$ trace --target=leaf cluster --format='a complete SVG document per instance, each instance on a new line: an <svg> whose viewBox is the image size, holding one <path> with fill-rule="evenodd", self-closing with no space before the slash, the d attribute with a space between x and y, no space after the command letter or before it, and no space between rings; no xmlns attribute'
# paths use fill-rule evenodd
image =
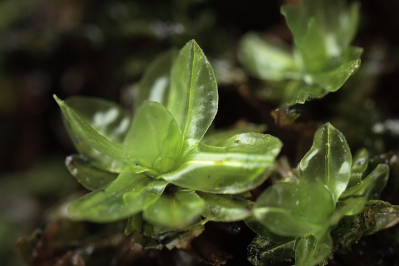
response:
<svg viewBox="0 0 399 266"><path fill-rule="evenodd" d="M127 232L142 231L143 226L150 225L149 235L170 230L182 230L202 221L231 221L242 220L248 216L251 202L241 195L263 183L274 167L274 161L280 150L282 145L278 139L270 135L253 132L212 136L208 142L204 137L217 113L218 101L217 84L212 67L195 41L190 41L177 53L172 51L159 58L151 65L141 81L136 99L137 107L133 117L123 108L105 100L83 97L74 97L65 101L54 96L62 111L66 127L79 154L68 157L67 166L71 173L86 188L93 191L68 205L68 216L75 220L86 220L96 222L111 222L129 218Z"/></svg>
<svg viewBox="0 0 399 266"><path fill-rule="evenodd" d="M334 92L341 88L348 78L359 68L362 48L350 46L358 27L359 15L359 3L354 3L348 6L344 0L335 1L325 0L302 0L299 5L286 5L282 7L281 12L285 18L294 40L294 47L291 51L283 45L263 40L258 34L250 33L244 36L240 44L240 59L245 68L255 77L269 82L273 88L272 97L277 98L285 105L302 104L307 101L316 98L321 98L330 92Z"/></svg>
<svg viewBox="0 0 399 266"><path fill-rule="evenodd" d="M278 182L267 189L258 199L254 208L255 221L249 221L248 225L260 234L261 238L252 244L256 249L260 245L270 252L264 255L264 260L269 260L271 256L275 256L274 252L283 252L279 249L290 249L295 256L296 265L305 266L321 264L326 261L333 251L333 244L331 232L344 217L356 217L363 212L367 204L373 204L370 200L376 198L387 183L389 171L388 164L378 164L373 170L368 172L368 154L366 150L361 150L352 158L351 152L345 138L342 133L331 125L327 123L316 132L312 146L299 163L296 172L296 176ZM383 226L376 225L366 229L370 232L375 232L389 226L387 221ZM341 230L349 233L346 229ZM284 237L283 242L280 236ZM263 263L256 263L257 266Z"/></svg>
<svg viewBox="0 0 399 266"><path fill-rule="evenodd" d="M190 41L179 51L172 50L162 55L150 64L138 86L134 100L133 113L115 104L101 99L85 97L73 97L64 101L54 96L62 111L65 124L78 153L67 158L66 165L71 174L90 192L69 204L67 214L70 219L103 223L126 221L125 234L133 234L145 247L160 248L185 247L186 242L201 234L207 221L224 222L244 221L258 235L248 247L249 261L255 265L266 265L282 262L294 262L298 266L324 265L335 250L348 248L361 237L392 226L399 221L397 207L377 200L388 179L389 169L385 163L369 166L369 155L366 149L358 151L353 157L345 136L330 123L323 124L315 133L312 146L289 176L284 176L271 185L254 201L250 191L259 187L272 173L283 143L275 137L261 133L262 128L223 131L212 134L209 130L218 110L218 88L213 68L196 41ZM246 35L241 44L240 57L243 63L253 75L272 84L280 90L280 99L285 106L301 103L313 98L320 98L339 89L359 66L361 49L350 45L357 29L359 5L355 3L349 6L342 0L334 2L326 0L303 0L299 6L286 5L281 10L293 35L295 48L291 51L263 41L255 34Z"/></svg>

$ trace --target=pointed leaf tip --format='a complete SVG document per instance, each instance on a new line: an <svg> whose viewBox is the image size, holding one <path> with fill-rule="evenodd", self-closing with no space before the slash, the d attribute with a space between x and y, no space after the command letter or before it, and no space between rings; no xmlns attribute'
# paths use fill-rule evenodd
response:
<svg viewBox="0 0 399 266"><path fill-rule="evenodd" d="M64 102L63 103L63 99L62 101L56 94L54 94L52 95L54 99L57 103L57 104L61 106Z"/></svg>
<svg viewBox="0 0 399 266"><path fill-rule="evenodd" d="M180 51L172 67L171 74L171 80L170 91L168 99L167 109L173 114L181 129L184 137L184 141L187 146L192 146L197 144L202 138L210 126L217 112L218 100L217 82L214 71L211 65L202 50L196 42L193 40L187 43Z"/></svg>
<svg viewBox="0 0 399 266"><path fill-rule="evenodd" d="M189 40L186 44L187 46L187 44L194 45L199 47L199 45L195 39L193 39Z"/></svg>
<svg viewBox="0 0 399 266"><path fill-rule="evenodd" d="M301 173L302 178L312 182L315 180L327 186L334 196L335 202L346 188L349 182L351 175L352 155L348 144L343 134L330 123L326 123L316 131L311 149L306 154L299 163L298 167Z"/></svg>
<svg viewBox="0 0 399 266"><path fill-rule="evenodd" d="M93 106L99 107L99 101L87 98L77 97L63 101L54 94L54 98L60 107L64 119L64 123L67 130L79 153L94 161L96 165L110 171L119 170L122 168L124 157L120 141L108 131L104 129L105 122L102 121L101 125L95 123L92 118L96 112L88 111L88 107ZM112 109L119 110L117 113L123 113L121 109L112 105L106 104L108 110ZM117 115L120 121L125 120L126 115ZM100 108L104 101L101 101ZM118 135L122 135L125 133L121 133Z"/></svg>

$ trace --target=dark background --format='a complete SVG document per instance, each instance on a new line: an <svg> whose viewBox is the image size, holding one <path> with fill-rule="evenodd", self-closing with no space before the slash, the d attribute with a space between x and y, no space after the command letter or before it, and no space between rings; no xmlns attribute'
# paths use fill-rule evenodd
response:
<svg viewBox="0 0 399 266"><path fill-rule="evenodd" d="M113 0L1 0L0 5L0 243L0 265L22 265L14 253L14 244L17 237L31 232L36 227L46 224L54 206L80 188L67 173L63 164L65 156L75 152L64 130L59 110L52 98L54 93L63 98L75 95L96 96L119 102L130 109L132 102L131 90L140 78L148 63L160 53L174 47L178 48L191 39L196 39L212 62L223 62L234 71L245 74L237 59L237 43L245 32L254 31L277 36L290 43L290 34L279 11L282 1L180 0L117 1ZM362 20L355 44L365 48L364 60L377 54L378 62L372 90L363 101L371 100L381 122L388 120L398 123L399 45L399 2L395 0L374 1L364 0L361 8ZM226 128L241 120L260 123L269 123L273 120L258 109L272 110L277 104L261 100L255 104L241 93L242 84L233 76L219 82L220 108L216 121L216 128ZM303 110L303 121L324 122L334 118L334 109L344 92L340 92L297 109ZM377 151L397 151L399 128L381 137L382 144L370 144ZM293 164L298 158L299 152L285 148ZM371 115L359 108L363 119L369 119ZM285 137L288 144L296 141L289 134ZM354 137L352 144L357 149L359 145ZM351 126L358 127L355 120Z"/></svg>

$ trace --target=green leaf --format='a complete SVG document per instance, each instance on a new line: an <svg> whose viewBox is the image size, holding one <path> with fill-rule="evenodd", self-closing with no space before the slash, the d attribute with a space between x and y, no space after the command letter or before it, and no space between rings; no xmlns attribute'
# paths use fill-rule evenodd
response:
<svg viewBox="0 0 399 266"><path fill-rule="evenodd" d="M140 107L142 103L146 100L158 102L165 105L167 101L170 83L170 74L173 62L177 54L175 50L172 50L161 55L152 62L151 63L146 70L139 84L137 93L134 104L136 109Z"/></svg>
<svg viewBox="0 0 399 266"><path fill-rule="evenodd" d="M309 100L323 97L330 92L334 92L341 88L351 75L359 68L362 49L349 46L356 32L358 24L359 12L359 4L353 4L349 9L343 0L332 1L324 0L305 0L299 5L286 5L282 7L282 12L293 35L295 44L295 56L297 68L296 72L291 73L279 72L285 76L280 77L279 81L284 81L277 85L278 89L282 90L281 96L284 104L291 105L299 103L302 104ZM255 57L260 61L263 57ZM272 80L270 77L265 79Z"/></svg>
<svg viewBox="0 0 399 266"><path fill-rule="evenodd" d="M114 141L121 143L127 134L130 122L130 117L129 113L118 105L114 103L100 98L90 97L75 96L67 99L65 102L68 106L80 114L85 120L89 121L90 125L95 128L106 137Z"/></svg>
<svg viewBox="0 0 399 266"><path fill-rule="evenodd" d="M185 142L189 146L198 143L202 138L211 124L217 112L218 102L218 95L216 78L212 67L205 56L203 52L196 42L192 40L185 45L181 50L172 68L171 77L171 87L167 107L171 112L177 121L182 131Z"/></svg>
<svg viewBox="0 0 399 266"><path fill-rule="evenodd" d="M282 143L276 138L269 135L257 133L244 133L232 137L226 140L223 146L219 147L202 145L199 150L188 155L178 169L159 177L178 186L200 191L205 192L227 194L238 194L250 190L263 183L274 166L275 159L281 149Z"/></svg>
<svg viewBox="0 0 399 266"><path fill-rule="evenodd" d="M360 57L363 50L360 48L354 47L356 48L349 48L343 56L341 64L324 70L320 72L315 73L311 73L309 76L305 76L305 82L316 84L321 87L324 91L329 92L334 92L341 88L348 79L360 66Z"/></svg>
<svg viewBox="0 0 399 266"><path fill-rule="evenodd" d="M291 80L285 84L283 98L286 105L291 105L299 103L302 104L309 100L321 98L331 92L334 92L341 88L349 78L360 66L360 57L362 50L358 48L352 48L348 50L346 58L344 62L336 67L315 73L305 73L302 80Z"/></svg>
<svg viewBox="0 0 399 266"><path fill-rule="evenodd" d="M272 86L268 86L268 92L263 94L268 98L279 99L286 105L302 104L309 100L321 98L329 93L334 92L341 88L351 75L359 68L362 49L350 45L357 30L359 17L359 4L353 4L349 8L344 0L304 0L296 5L285 5L281 10L293 35L295 46L293 52L288 52L265 41L253 34L246 35L243 39L240 46L240 58L244 65L252 75L269 82Z"/></svg>
<svg viewBox="0 0 399 266"><path fill-rule="evenodd" d="M369 198L373 193L379 194L385 186L388 180L389 174L389 166L386 164L378 164L376 168L365 178L355 185L349 188L342 194L342 198L350 197L353 196L357 197L361 196Z"/></svg>
<svg viewBox="0 0 399 266"><path fill-rule="evenodd" d="M156 202L144 210L144 218L151 223L169 228L180 229L187 227L199 218L205 207L204 201L193 191L176 188L176 190L168 193L164 193Z"/></svg>
<svg viewBox="0 0 399 266"><path fill-rule="evenodd" d="M360 149L356 154L353 159L352 167L351 172L351 178L349 183L348 188L353 186L361 182L362 179L364 174L367 169L369 161L369 154L367 150L365 149Z"/></svg>
<svg viewBox="0 0 399 266"><path fill-rule="evenodd" d="M295 240L288 238L282 238L278 240L268 238L268 237L257 236L253 240L248 247L248 259L253 265L257 266L274 265L280 263L288 263L292 264L294 256L294 252Z"/></svg>
<svg viewBox="0 0 399 266"><path fill-rule="evenodd" d="M282 12L293 35L295 44L298 49L306 69L311 72L316 72L322 70L333 63L339 64L339 59L346 51L355 35L357 29L359 16L359 4L353 4L349 9L344 0L331 1L325 0L304 0L301 5L296 6L290 5L286 5L282 8Z"/></svg>
<svg viewBox="0 0 399 266"><path fill-rule="evenodd" d="M331 193L322 185L316 182L302 181L298 183L286 182L277 183L268 188L258 199L254 208L254 215L256 219L274 233L282 236L301 237L313 233L317 233L324 230L329 226L326 222L334 210L334 202Z"/></svg>
<svg viewBox="0 0 399 266"><path fill-rule="evenodd" d="M254 133L252 132L261 133L265 131L266 131L267 127L266 125L248 124L245 123L244 125L237 128L235 128L224 130L213 130L208 131L201 143L208 145L217 146L223 146L226 140L234 136L235 135L243 133Z"/></svg>
<svg viewBox="0 0 399 266"><path fill-rule="evenodd" d="M117 174L100 169L92 165L85 159L78 155L71 155L66 158L65 162L66 166L69 171L76 179L82 186L89 190L95 190L103 188L117 178Z"/></svg>
<svg viewBox="0 0 399 266"><path fill-rule="evenodd" d="M294 78L299 75L295 72L298 72L297 66L292 54L292 53L282 48L280 44L279 46L263 41L258 35L251 33L244 36L240 43L239 52L239 59L250 72L251 74L260 79L278 81L283 80L290 77Z"/></svg>
<svg viewBox="0 0 399 266"><path fill-rule="evenodd" d="M172 169L178 164L182 151L182 137L178 125L170 112L160 103L146 101L137 111L126 138L124 145L125 152L128 156L129 160L133 161L138 164L161 173L166 172Z"/></svg>
<svg viewBox="0 0 399 266"><path fill-rule="evenodd" d="M332 194L335 201L337 201L340 196L345 190L349 182L351 175L352 156L351 155L350 149L343 134L329 123L325 123L315 134L313 144L310 150L308 151L299 164L300 175L302 179L306 179L312 182L315 180L329 189Z"/></svg>
<svg viewBox="0 0 399 266"><path fill-rule="evenodd" d="M338 207L338 211L334 215L333 219L337 221L344 215L355 215L361 212L366 204L370 197L376 194L378 196L387 183L389 175L389 169L388 165L384 164L379 164L370 174L359 183L349 188L342 194Z"/></svg>
<svg viewBox="0 0 399 266"><path fill-rule="evenodd" d="M333 244L332 239L329 233L327 233L320 237L310 236L298 239L295 245L295 266L312 266L321 264L326 262L329 256L332 252Z"/></svg>
<svg viewBox="0 0 399 266"><path fill-rule="evenodd" d="M124 156L122 146L119 141L123 136L129 124L127 118L120 108L114 105L101 100L81 98L76 98L64 102L54 95L54 97L62 111L66 127L78 151L84 156L99 162L98 165L103 167L108 170L112 171L121 169ZM75 110L72 106L75 106L79 109ZM95 111L95 108L99 108L99 111ZM71 102L71 107L68 102ZM88 105L85 107L85 102Z"/></svg>
<svg viewBox="0 0 399 266"><path fill-rule="evenodd" d="M316 84L311 83L307 83L302 80L290 80L279 85L279 89L283 90L282 98L285 105L290 106L296 104L303 104L307 101L318 98L324 97L328 92L321 87Z"/></svg>
<svg viewBox="0 0 399 266"><path fill-rule="evenodd" d="M246 218L251 215L251 210L253 202L243 198L239 197L230 196L205 193L198 193L201 198L205 201L205 209L203 215L205 217L210 221L229 222L242 220Z"/></svg>
<svg viewBox="0 0 399 266"><path fill-rule="evenodd" d="M369 199L373 200L374 199L379 199L382 193L388 182L389 178L389 174L390 172L388 164L378 164L376 168L367 176L363 182L365 183L374 184L370 186L372 186L373 187L368 189L366 193L368 194Z"/></svg>
<svg viewBox="0 0 399 266"><path fill-rule="evenodd" d="M141 173L136 173L137 169L125 169L117 178L105 188L92 192L73 202L68 207L68 213L69 217L75 220L85 220L95 222L111 222L129 217L147 207L156 201L162 193L167 183L160 180L154 180Z"/></svg>

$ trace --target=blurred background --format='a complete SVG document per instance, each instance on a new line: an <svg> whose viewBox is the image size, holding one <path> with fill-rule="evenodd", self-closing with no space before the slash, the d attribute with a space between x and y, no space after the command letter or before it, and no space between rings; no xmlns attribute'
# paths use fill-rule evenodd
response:
<svg viewBox="0 0 399 266"><path fill-rule="evenodd" d="M269 114L278 104L258 98L251 94L252 84L260 85L249 76L237 60L237 47L240 39L246 32L255 31L266 36L276 36L289 44L292 40L279 9L285 1L271 0L230 1L226 0L148 0L144 1L122 0L0 0L0 236L0 265L25 265L15 253L15 244L17 239L47 225L51 220L53 208L81 189L75 180L68 174L64 165L64 158L75 151L63 127L59 110L52 98L54 93L63 98L75 95L96 96L119 102L129 109L132 103L132 92L149 62L162 52L172 48L179 48L190 39L196 39L214 66L219 80L220 100L220 110L216 119L216 128L228 128L240 121L271 124L273 119ZM399 132L399 106L398 102L399 66L399 18L399 2L395 0L375 1L363 0L361 25L355 44L364 48L363 64L365 71L359 71L359 76L349 86L358 90L347 104L358 108L354 118L353 109L337 111L337 106L346 98L345 88L334 94L297 108L302 115L302 121L322 122L332 120L338 123L355 149L365 145L377 154L384 152L397 153ZM295 130L287 129L281 135L287 146L295 142ZM286 147L286 153L294 165L301 151L293 151ZM391 202L398 204L398 199L390 197Z"/></svg>

